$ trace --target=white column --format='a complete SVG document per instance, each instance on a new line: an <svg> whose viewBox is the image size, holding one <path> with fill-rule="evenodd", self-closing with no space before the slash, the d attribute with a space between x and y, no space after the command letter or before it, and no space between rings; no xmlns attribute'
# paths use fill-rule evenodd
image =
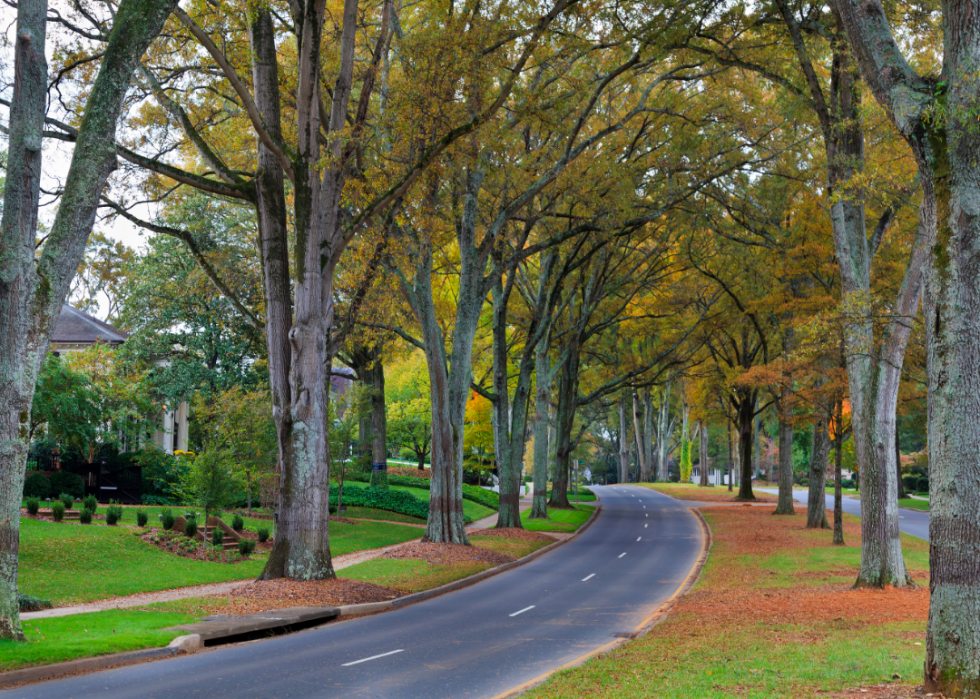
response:
<svg viewBox="0 0 980 699"><path fill-rule="evenodd" d="M176 436L176 450L187 451L188 447L188 427L189 407L187 401L182 401L179 406L177 413Z"/></svg>

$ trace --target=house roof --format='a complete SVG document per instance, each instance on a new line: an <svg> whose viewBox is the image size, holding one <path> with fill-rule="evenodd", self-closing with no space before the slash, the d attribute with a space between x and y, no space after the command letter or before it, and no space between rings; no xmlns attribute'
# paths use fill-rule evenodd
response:
<svg viewBox="0 0 980 699"><path fill-rule="evenodd" d="M63 303L51 340L52 344L94 344L99 341L111 344L122 344L130 335L82 311Z"/></svg>

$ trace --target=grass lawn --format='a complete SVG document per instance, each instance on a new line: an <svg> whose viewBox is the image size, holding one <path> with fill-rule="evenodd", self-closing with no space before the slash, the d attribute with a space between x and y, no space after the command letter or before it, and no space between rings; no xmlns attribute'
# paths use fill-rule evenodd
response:
<svg viewBox="0 0 980 699"><path fill-rule="evenodd" d="M719 508L702 510L713 531L714 545L698 585L678 603L667 619L640 639L625 644L575 669L560 672L525 696L532 699L586 696L595 699L638 697L769 698L908 696L921 680L929 589L875 591L851 589L860 560L860 520L845 515L845 547L831 546L831 531L804 531L805 512L792 517L773 517L766 508ZM903 548L909 570L921 586L926 584L929 543L903 535ZM865 689L888 684L886 691Z"/></svg>
<svg viewBox="0 0 980 699"><path fill-rule="evenodd" d="M928 500L922 500L910 498L907 498L898 500L899 507L929 512L930 504Z"/></svg>
<svg viewBox="0 0 980 699"><path fill-rule="evenodd" d="M374 508L350 506L344 513L338 513L342 516L354 519L372 519L425 525L427 520L402 514Z"/></svg>
<svg viewBox="0 0 980 699"><path fill-rule="evenodd" d="M236 565L197 561L167 553L133 535L139 530L132 527L83 526L42 522L24 518L21 524L19 578L21 591L61 605L172 588L256 577L265 564L266 555L257 553L248 561ZM333 523L330 529L332 554L337 555L399 543L420 537L418 528L364 521L356 525Z"/></svg>
<svg viewBox="0 0 980 699"><path fill-rule="evenodd" d="M476 521L485 517L495 514L497 511L473 501L464 498L463 503L463 511L465 516L470 518L471 521ZM430 491L426 489L407 486L391 485L390 489L408 492L427 503L429 501Z"/></svg>
<svg viewBox="0 0 980 699"><path fill-rule="evenodd" d="M548 519L529 519L530 510L521 513L521 521L524 528L531 531L574 532L589 519L596 506L586 505L575 505L573 510L563 510L548 508Z"/></svg>
<svg viewBox="0 0 980 699"><path fill-rule="evenodd" d="M703 487L690 483L639 483L629 485L652 489L678 499L694 501L715 502L729 502L737 500L738 488L734 487L733 491L729 492L726 486L713 486ZM760 502L777 502L779 498L775 495L754 490L756 500Z"/></svg>
<svg viewBox="0 0 980 699"><path fill-rule="evenodd" d="M489 563L472 562L449 565L433 565L421 560L405 559L390 559L378 558L340 570L338 577L364 581L409 593L430 589L466 577L491 567Z"/></svg>
<svg viewBox="0 0 980 699"><path fill-rule="evenodd" d="M0 671L8 671L31 665L38 665L114 653L164 646L182 633L178 631L162 631L163 628L195 621L196 617L185 614L153 611L112 610L64 617L23 621L23 630L28 639L27 644L0 639Z"/></svg>

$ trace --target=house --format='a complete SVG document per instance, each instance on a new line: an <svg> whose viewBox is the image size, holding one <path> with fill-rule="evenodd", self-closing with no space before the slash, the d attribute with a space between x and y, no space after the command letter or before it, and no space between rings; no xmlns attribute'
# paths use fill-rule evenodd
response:
<svg viewBox="0 0 980 699"><path fill-rule="evenodd" d="M57 357L61 352L81 351L99 343L120 347L128 338L129 334L82 311L65 304L63 304L51 340L51 350ZM171 453L177 450L187 450L189 407L186 402L181 402L175 409L168 407L161 410L158 424L159 428L154 433L153 441L164 450ZM166 360L160 359L155 363L165 366Z"/></svg>

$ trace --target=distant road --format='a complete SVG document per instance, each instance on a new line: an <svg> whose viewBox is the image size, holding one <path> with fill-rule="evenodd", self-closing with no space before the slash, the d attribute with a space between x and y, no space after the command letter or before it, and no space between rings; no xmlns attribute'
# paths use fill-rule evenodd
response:
<svg viewBox="0 0 980 699"><path fill-rule="evenodd" d="M283 699L292 698L487 699L530 681L638 629L662 603L672 597L688 577L703 549L702 525L685 504L651 490L628 487L594 487L603 507L596 521L576 539L528 563L458 591L392 611L262 641L229 646L191 655L31 685L0 693L0 697L44 699Z"/></svg>
<svg viewBox="0 0 980 699"><path fill-rule="evenodd" d="M899 508L899 527L901 532L929 541L929 516L928 512ZM861 517L861 505L859 500L843 496L842 501L843 512ZM794 500L807 504L808 497L806 491L794 491ZM834 496L826 496L827 510L834 510ZM760 492L778 494L778 490L758 488Z"/></svg>

